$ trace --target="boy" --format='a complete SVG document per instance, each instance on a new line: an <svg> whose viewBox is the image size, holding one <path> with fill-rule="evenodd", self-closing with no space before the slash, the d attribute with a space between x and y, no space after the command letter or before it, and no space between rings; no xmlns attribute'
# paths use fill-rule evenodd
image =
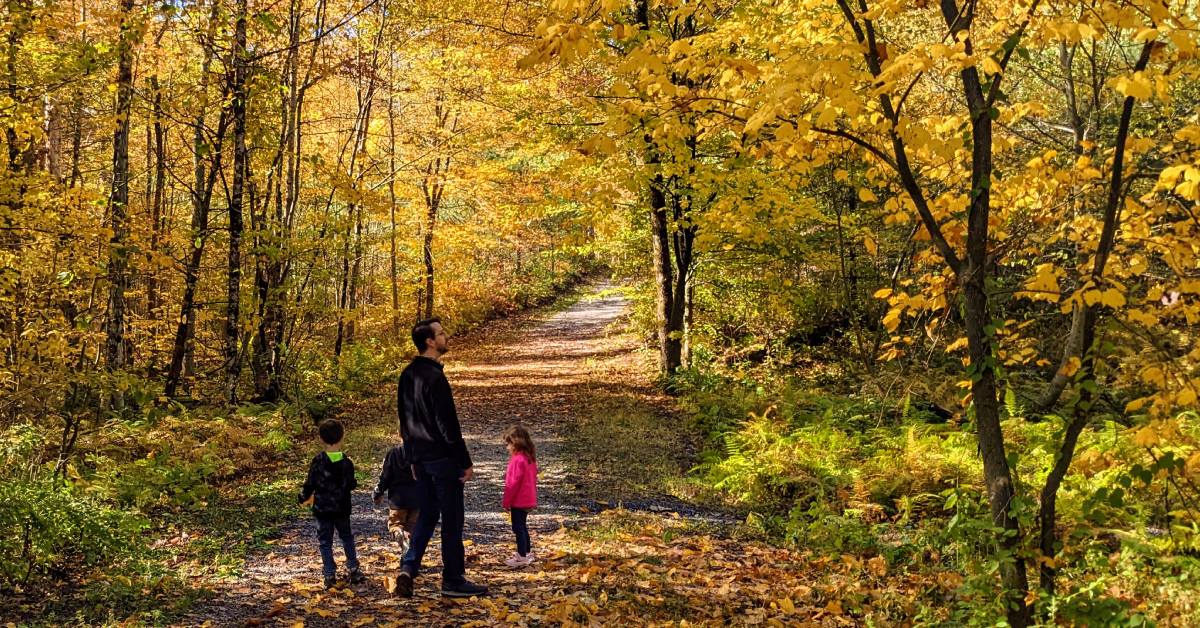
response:
<svg viewBox="0 0 1200 628"><path fill-rule="evenodd" d="M341 423L333 418L318 423L318 432L325 450L313 458L299 499L300 503L311 504L313 514L318 524L318 541L323 564L324 585L327 590L336 584L336 568L333 555L332 543L334 531L338 532L345 554L351 584L358 584L367 580L360 570L356 554L350 521L351 507L351 493L357 486L353 462L340 450L345 431Z"/></svg>
<svg viewBox="0 0 1200 628"><path fill-rule="evenodd" d="M373 494L375 504L381 504L385 493L388 499L389 512L387 526L389 532L399 545L401 555L407 552L412 531L419 513L419 500L411 464L403 450L403 439L400 435L401 442L389 450L385 457L378 483Z"/></svg>

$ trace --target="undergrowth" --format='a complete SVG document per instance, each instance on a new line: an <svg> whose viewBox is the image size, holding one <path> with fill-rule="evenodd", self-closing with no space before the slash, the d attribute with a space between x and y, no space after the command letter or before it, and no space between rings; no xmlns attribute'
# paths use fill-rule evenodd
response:
<svg viewBox="0 0 1200 628"><path fill-rule="evenodd" d="M965 576L953 599L918 611L915 618L928 623L990 623L1004 614L996 605L998 558L982 485L983 474L969 413L934 412L925 400L828 391L811 380L777 368L723 368L713 365L682 372L670 382L686 411L705 432L706 448L690 477L747 513L745 531L796 548L831 555L877 555L910 568L952 568ZM1064 591L1053 599L1038 601L1046 619L1074 624L1127 625L1200 617L1200 598L1197 594L1197 530L1171 511L1185 507L1186 494L1173 489L1198 441L1197 422L1185 421L1188 445L1151 458L1120 423L1099 417L1081 439L1079 456L1058 498L1060 523L1068 534L1060 568ZM1062 419L1027 416L1009 393L1003 422L1023 495L1040 488L1061 436ZM1025 551L1033 553L1036 504L1031 497L1016 505L1026 531Z"/></svg>

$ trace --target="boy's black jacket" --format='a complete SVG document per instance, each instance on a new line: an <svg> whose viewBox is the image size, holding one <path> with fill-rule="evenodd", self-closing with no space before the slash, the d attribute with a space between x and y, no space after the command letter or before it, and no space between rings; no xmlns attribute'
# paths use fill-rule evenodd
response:
<svg viewBox="0 0 1200 628"><path fill-rule="evenodd" d="M357 486L353 463L348 456L343 455L342 459L334 463L324 451L314 457L310 465L308 475L298 500L302 503L311 496L315 497L312 508L314 516L321 518L337 518L348 517L351 512L351 493Z"/></svg>
<svg viewBox="0 0 1200 628"><path fill-rule="evenodd" d="M411 469L411 464L405 454L402 445L396 445L388 451L385 457L378 483L373 494L375 500L387 493L390 507L394 509L410 510L419 508L416 487L416 482Z"/></svg>

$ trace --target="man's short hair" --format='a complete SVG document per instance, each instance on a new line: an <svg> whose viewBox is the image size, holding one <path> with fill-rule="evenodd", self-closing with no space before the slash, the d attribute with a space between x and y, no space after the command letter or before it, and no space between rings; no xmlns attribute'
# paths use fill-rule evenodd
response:
<svg viewBox="0 0 1200 628"><path fill-rule="evenodd" d="M341 422L335 419L325 419L318 424L318 431L320 439L327 445L333 445L340 442L343 438L344 434L344 428Z"/></svg>
<svg viewBox="0 0 1200 628"><path fill-rule="evenodd" d="M427 348L426 341L435 337L435 333L431 325L435 323L442 324L439 317L427 318L416 323L412 330L412 340L418 351L423 353Z"/></svg>

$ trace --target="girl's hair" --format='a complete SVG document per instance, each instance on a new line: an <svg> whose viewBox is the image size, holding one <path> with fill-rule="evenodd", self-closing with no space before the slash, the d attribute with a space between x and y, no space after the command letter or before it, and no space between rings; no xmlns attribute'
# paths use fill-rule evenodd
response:
<svg viewBox="0 0 1200 628"><path fill-rule="evenodd" d="M523 425L517 424L508 428L504 434L503 439L506 444L512 443L515 451L523 453L533 462L536 463L536 453L534 444L527 429Z"/></svg>

